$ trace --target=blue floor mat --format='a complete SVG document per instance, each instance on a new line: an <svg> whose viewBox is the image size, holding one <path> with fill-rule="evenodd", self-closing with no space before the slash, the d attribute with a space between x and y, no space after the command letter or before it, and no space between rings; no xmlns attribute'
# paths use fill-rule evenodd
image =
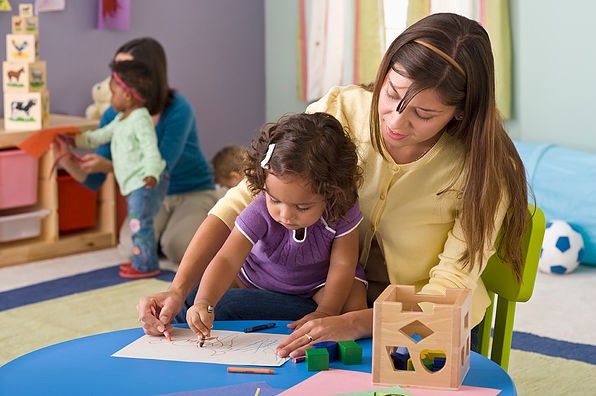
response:
<svg viewBox="0 0 596 396"><path fill-rule="evenodd" d="M30 304L61 297L76 293L84 292L104 287L116 285L127 282L136 281L122 278L118 275L119 270L119 266L113 266L89 272L40 283L0 293L0 311L6 310ZM175 273L171 271L162 271L158 277L152 278L170 282L174 277Z"/></svg>

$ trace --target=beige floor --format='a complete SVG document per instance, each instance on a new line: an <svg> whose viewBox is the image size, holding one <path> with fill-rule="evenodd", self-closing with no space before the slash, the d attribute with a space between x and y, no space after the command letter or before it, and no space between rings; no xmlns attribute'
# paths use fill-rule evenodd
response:
<svg viewBox="0 0 596 396"><path fill-rule="evenodd" d="M596 345L596 267L583 265L569 275L553 275L538 273L533 296L529 302L517 305L514 329L564 341ZM0 292L62 277L115 265L122 261L116 248L112 248L54 259L41 261L15 266L0 268ZM165 260L160 260L160 268L176 270L176 266Z"/></svg>
<svg viewBox="0 0 596 396"><path fill-rule="evenodd" d="M580 265L575 271L567 275L557 275L538 273L532 298L527 303L519 303L516 308L514 330L526 332L569 342L596 345L596 266Z"/></svg>

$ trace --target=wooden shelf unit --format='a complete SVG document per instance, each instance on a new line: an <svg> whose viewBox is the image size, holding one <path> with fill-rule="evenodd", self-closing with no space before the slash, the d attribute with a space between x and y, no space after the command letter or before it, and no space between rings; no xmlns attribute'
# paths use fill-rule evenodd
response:
<svg viewBox="0 0 596 396"><path fill-rule="evenodd" d="M112 173L108 174L106 180L98 193L98 206L97 221L94 227L78 231L73 231L60 235L58 221L58 187L56 170L52 170L55 159L52 151L48 150L39 160L38 191L37 208L46 208L50 210L50 214L42 220L41 232L38 237L6 242L0 242L0 267L24 263L31 261L51 258L104 248L115 246L116 242L116 189ZM80 117L51 114L48 127L65 126L75 126L85 129L92 129L97 128L98 122ZM0 149L14 148L35 131L5 131L3 122L0 118Z"/></svg>

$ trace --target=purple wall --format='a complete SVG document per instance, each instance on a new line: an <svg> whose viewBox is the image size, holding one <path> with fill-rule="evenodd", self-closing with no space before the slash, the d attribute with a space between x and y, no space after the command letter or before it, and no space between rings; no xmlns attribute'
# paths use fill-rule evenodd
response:
<svg viewBox="0 0 596 396"><path fill-rule="evenodd" d="M51 112L83 116L86 106L92 103L91 86L109 74L108 65L117 48L130 39L143 36L152 36L161 42L168 55L170 84L188 98L193 105L197 114L201 141L205 154L209 159L221 146L232 143L248 144L258 128L265 120L264 7L264 0L153 0L131 1L131 26L129 31L96 30L98 0L66 1L65 11L40 13L40 59L47 62L48 84ZM11 30L11 16L18 14L18 3L34 3L34 1L10 0L14 12L0 12L0 60L6 60L5 35ZM0 97L0 113L3 112L3 99Z"/></svg>

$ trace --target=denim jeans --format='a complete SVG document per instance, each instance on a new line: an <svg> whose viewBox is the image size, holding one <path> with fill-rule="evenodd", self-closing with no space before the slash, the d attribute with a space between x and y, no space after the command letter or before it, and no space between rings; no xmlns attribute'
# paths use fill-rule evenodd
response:
<svg viewBox="0 0 596 396"><path fill-rule="evenodd" d="M247 289L237 288L228 290L217 304L215 311L215 320L288 320L293 321L298 319L317 309L317 305L313 300L295 296L257 289ZM172 323L186 323L186 312L193 304L198 288L195 288L188 296L182 309L174 319ZM479 326L475 326L471 331L471 350L478 353L479 345Z"/></svg>
<svg viewBox="0 0 596 396"><path fill-rule="evenodd" d="M238 288L228 290L216 305L215 312L215 320L296 320L316 310L317 305L313 300L291 295L256 289L244 289ZM174 319L173 323L186 323L186 312L193 304L197 289L196 287L188 296L182 309Z"/></svg>
<svg viewBox="0 0 596 396"><path fill-rule="evenodd" d="M169 175L165 170L160 177L160 181L154 188L148 189L143 187L133 191L126 196L129 224L133 249L133 253L131 262L134 269L138 271L149 272L159 269L159 264L156 243L154 233L153 219L159 210L168 190L169 184Z"/></svg>

